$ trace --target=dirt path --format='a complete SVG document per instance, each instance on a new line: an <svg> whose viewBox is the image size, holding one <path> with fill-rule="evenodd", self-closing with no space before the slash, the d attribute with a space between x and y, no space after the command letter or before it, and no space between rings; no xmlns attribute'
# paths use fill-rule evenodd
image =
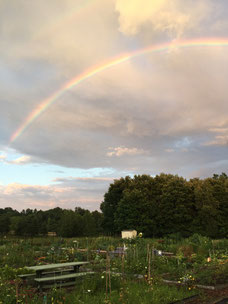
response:
<svg viewBox="0 0 228 304"><path fill-rule="evenodd" d="M219 302L223 300L221 299L228 298L228 288L223 288L225 289L215 290L202 290L201 289L199 298L191 300L185 302L185 304L216 304L216 303L220 304ZM225 304L223 303L221 302L221 304ZM225 303L226 304L226 300Z"/></svg>

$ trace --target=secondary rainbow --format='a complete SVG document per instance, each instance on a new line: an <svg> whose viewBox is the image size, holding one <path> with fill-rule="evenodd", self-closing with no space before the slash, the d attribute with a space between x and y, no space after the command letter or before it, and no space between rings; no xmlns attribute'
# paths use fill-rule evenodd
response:
<svg viewBox="0 0 228 304"><path fill-rule="evenodd" d="M71 12L66 14L67 15L60 14L59 18L49 25L50 26L41 27L41 30L36 33L33 38L33 40L35 40L39 39L44 35L50 34L50 33L58 31L58 28L63 27L64 27L65 24L69 23L74 20L77 16L82 14L85 11L90 8L91 8L91 5L95 4L100 0L82 0L76 8L72 7L69 11Z"/></svg>
<svg viewBox="0 0 228 304"><path fill-rule="evenodd" d="M104 63L91 67L75 77L66 83L50 96L46 99L40 102L38 106L32 111L13 134L10 138L10 143L13 143L32 123L36 119L45 111L61 96L68 90L99 73L108 69L114 66L118 65L136 57L150 53L157 52L161 52L170 50L178 48L201 47L221 47L228 46L228 38L211 38L209 39L185 40L178 41L174 41L167 43L156 45L150 46L146 48L140 49L129 53L123 54L115 58L113 58Z"/></svg>

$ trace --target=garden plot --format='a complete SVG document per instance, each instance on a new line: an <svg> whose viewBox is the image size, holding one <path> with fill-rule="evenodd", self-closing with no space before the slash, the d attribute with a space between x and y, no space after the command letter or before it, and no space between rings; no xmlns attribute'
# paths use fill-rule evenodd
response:
<svg viewBox="0 0 228 304"><path fill-rule="evenodd" d="M0 239L0 261L1 265L0 276L0 303L8 304L17 302L18 303L56 303L93 303L147 303L168 304L199 294L199 297L207 297L207 292L217 292L215 291L201 291L196 285L204 285L215 286L228 283L227 240L222 240L215 242L207 238L195 234L192 238L179 240L171 239L158 240L138 238L134 240L125 240L107 237L67 239L52 238L20 239L14 238ZM22 283L18 276L26 273L25 266L42 265L53 263L63 263L76 261L88 261L92 264L86 270L95 271L94 278L84 278L80 284L69 291L63 288L57 289L51 289L45 293L41 293L32 287ZM176 281L177 285L166 284L163 280ZM226 291L223 287L223 297L226 298ZM161 253L165 252L172 253L167 255ZM127 248L124 252L120 248ZM119 251L116 255L111 253ZM200 303L204 303L202 299Z"/></svg>

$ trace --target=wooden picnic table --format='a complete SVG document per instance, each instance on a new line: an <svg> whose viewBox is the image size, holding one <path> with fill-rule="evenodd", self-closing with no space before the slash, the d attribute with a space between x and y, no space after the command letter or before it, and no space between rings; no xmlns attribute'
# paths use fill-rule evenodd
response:
<svg viewBox="0 0 228 304"><path fill-rule="evenodd" d="M75 273L79 271L79 268L80 266L88 264L90 262L69 262L67 263L59 263L53 264L41 265L26 267L27 269L32 270L36 272L36 277L38 278L42 277L43 273L48 270L52 270L56 269L61 270L67 269L71 267L73 269L69 269L69 271L74 272L76 272Z"/></svg>
<svg viewBox="0 0 228 304"><path fill-rule="evenodd" d="M37 284L38 284L38 288L42 290L42 288L49 288L53 286L53 284L56 286L67 286L75 284L76 277L77 278L78 278L89 275L90 274L94 274L94 272L79 272L79 267L87 264L90 262L70 262L66 263L61 263L42 265L26 267L27 269L35 271L35 273L33 274L29 274L21 275L20 277L24 279L25 279L30 276L32 276L32 280ZM44 285L47 284L49 285Z"/></svg>

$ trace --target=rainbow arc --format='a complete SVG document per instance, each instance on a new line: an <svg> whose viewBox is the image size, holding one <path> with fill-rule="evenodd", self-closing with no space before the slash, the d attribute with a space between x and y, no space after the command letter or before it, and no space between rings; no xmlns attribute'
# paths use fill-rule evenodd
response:
<svg viewBox="0 0 228 304"><path fill-rule="evenodd" d="M104 63L91 67L75 77L66 83L50 96L40 102L36 108L30 113L10 138L10 143L13 143L29 126L59 98L67 91L99 73L108 69L114 66L116 66L136 57L144 55L151 53L160 52L171 50L174 48L204 47L221 47L228 46L228 38L212 38L208 39L184 40L167 43L156 45L151 46L128 53L119 56L111 59Z"/></svg>

